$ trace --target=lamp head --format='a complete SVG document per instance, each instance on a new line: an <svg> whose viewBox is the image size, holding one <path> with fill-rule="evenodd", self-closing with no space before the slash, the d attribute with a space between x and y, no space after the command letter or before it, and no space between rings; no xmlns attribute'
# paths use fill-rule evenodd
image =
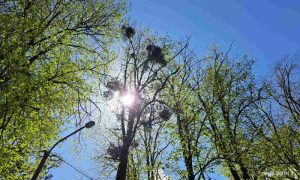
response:
<svg viewBox="0 0 300 180"><path fill-rule="evenodd" d="M95 122L93 121L89 121L89 122L85 124L85 128L90 128L94 126L95 124Z"/></svg>

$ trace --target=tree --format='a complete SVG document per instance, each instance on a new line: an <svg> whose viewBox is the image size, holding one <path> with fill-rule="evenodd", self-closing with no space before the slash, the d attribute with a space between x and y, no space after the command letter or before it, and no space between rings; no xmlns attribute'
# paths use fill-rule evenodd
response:
<svg viewBox="0 0 300 180"><path fill-rule="evenodd" d="M227 167L234 179L247 179L254 178L252 175L254 174L249 163L251 153L255 138L254 139L255 132L248 131L249 122L249 118L253 117L253 111L255 107L255 103L261 99L259 91L255 87L253 76L251 70L253 62L245 55L241 60L235 61L229 58L228 54L230 50L225 53L216 48L213 48L210 55L206 59L207 63L204 68L203 75L198 77L196 81L200 90L197 95L202 107L203 107L207 121L206 126L209 130L211 141L223 162L222 166Z"/></svg>
<svg viewBox="0 0 300 180"><path fill-rule="evenodd" d="M91 85L87 82L92 80L94 75L99 76L103 71L106 63L111 60L106 43L112 37L116 35L116 24L124 12L124 3L120 1L97 1L91 0L83 1L46 0L48 1L1 1L0 8L0 97L0 137L1 141L0 154L0 173L2 177L10 179L22 178L26 179L32 174L41 150L46 149L51 141L58 135L60 128L76 110L78 105L80 112L80 103L86 101L91 90Z"/></svg>
<svg viewBox="0 0 300 180"><path fill-rule="evenodd" d="M135 29L129 26L123 26L123 32L125 41L124 56L121 63L122 75L118 81L114 80L107 83L106 85L110 91L119 92L120 98L127 96L134 96L134 102L127 107L125 102L121 105L118 117L120 124L119 128L120 132L118 138L121 143L112 147L119 153L112 159L117 159L118 165L116 179L125 179L127 174L128 159L130 152L130 148L137 133L143 123L152 123L147 121L148 117L146 113L146 109L157 102L157 98L165 87L167 80L178 72L178 67L173 71L169 70L170 65L174 62L176 57L187 47L187 42L176 46L170 46L175 44L167 38L156 38L145 31L136 32ZM107 95L111 95L114 93L104 93Z"/></svg>
<svg viewBox="0 0 300 180"><path fill-rule="evenodd" d="M174 146L173 149L174 158L179 160L182 157L186 170L180 175L184 178L191 180L196 179L205 178L205 172L208 171L218 158L213 149L208 142L206 124L206 119L203 115L203 108L199 105L200 103L197 97L197 93L199 90L197 84L193 82L201 70L199 68L201 65L202 60L192 53L190 49L186 49L181 56L180 66L182 67L176 76L171 77L167 85L167 89L163 101L172 111L174 115L173 120L173 124L169 130L171 131L179 147Z"/></svg>
<svg viewBox="0 0 300 180"><path fill-rule="evenodd" d="M299 170L300 172L300 143L299 120L300 114L299 79L298 75L299 71L299 66L297 63L297 56L292 57L286 56L275 66L273 75L271 80L265 82L264 96L266 97L264 101L257 103L257 112L260 116L261 120L259 124L263 124L263 129L258 136L260 143L264 148L261 148L261 153L259 157L262 159L263 171L265 173L272 173L273 177L282 178L296 179L300 177ZM258 125L252 125L258 129Z"/></svg>

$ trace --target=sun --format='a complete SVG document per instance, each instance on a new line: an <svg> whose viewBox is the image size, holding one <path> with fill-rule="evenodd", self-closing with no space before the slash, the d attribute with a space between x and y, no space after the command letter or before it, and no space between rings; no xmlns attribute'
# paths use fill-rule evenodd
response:
<svg viewBox="0 0 300 180"><path fill-rule="evenodd" d="M120 98L120 102L121 100L122 105L129 107L132 106L135 100L135 99L134 95L133 95L129 93L128 93L124 95L123 94Z"/></svg>

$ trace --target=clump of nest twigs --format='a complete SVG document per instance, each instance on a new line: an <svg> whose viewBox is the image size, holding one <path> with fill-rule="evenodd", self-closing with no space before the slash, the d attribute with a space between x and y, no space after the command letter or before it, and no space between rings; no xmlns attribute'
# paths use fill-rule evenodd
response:
<svg viewBox="0 0 300 180"><path fill-rule="evenodd" d="M122 85L121 85L120 81L116 79L112 79L112 80L107 82L105 85L106 88L113 91L117 91L120 90Z"/></svg>
<svg viewBox="0 0 300 180"><path fill-rule="evenodd" d="M159 112L159 116L162 120L166 121L169 120L172 114L170 110L166 108L164 109L163 110Z"/></svg>
<svg viewBox="0 0 300 180"><path fill-rule="evenodd" d="M129 26L127 26L123 25L121 29L122 30L122 34L125 35L123 36L129 39L132 38L135 34L135 29L133 27Z"/></svg>
<svg viewBox="0 0 300 180"><path fill-rule="evenodd" d="M119 160L121 156L122 148L122 146L120 145L115 145L114 143L110 143L109 148L107 150L107 154L114 160Z"/></svg>
<svg viewBox="0 0 300 180"><path fill-rule="evenodd" d="M148 59L154 62L162 65L166 65L167 63L167 62L164 57L162 48L158 46L150 44L150 45L147 46L146 49L148 52Z"/></svg>

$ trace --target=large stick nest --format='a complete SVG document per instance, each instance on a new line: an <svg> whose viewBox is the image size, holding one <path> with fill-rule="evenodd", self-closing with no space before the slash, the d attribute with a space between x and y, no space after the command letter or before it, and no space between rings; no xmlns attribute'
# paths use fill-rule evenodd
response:
<svg viewBox="0 0 300 180"><path fill-rule="evenodd" d="M167 62L164 57L163 52L161 47L154 45L148 45L146 48L146 49L148 52L148 59L154 62L162 65L166 65L167 63Z"/></svg>

